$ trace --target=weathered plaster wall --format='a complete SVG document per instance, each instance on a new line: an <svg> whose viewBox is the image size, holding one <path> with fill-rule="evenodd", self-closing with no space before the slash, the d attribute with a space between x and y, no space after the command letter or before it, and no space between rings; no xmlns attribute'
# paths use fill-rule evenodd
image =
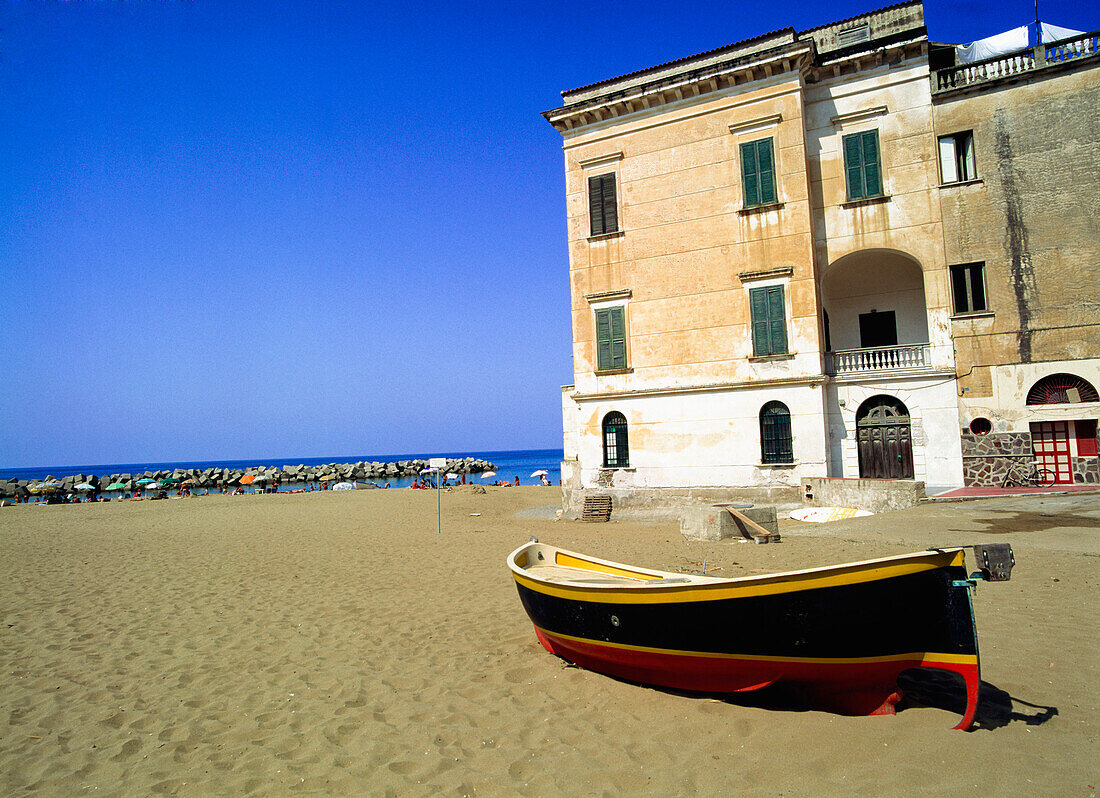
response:
<svg viewBox="0 0 1100 798"><path fill-rule="evenodd" d="M833 382L826 388L827 424L831 457L829 477L856 478L860 476L856 433L856 415L861 404L873 396L884 393L900 400L910 412L914 473L915 479L937 487L955 487L964 484L954 380L952 375L940 375L899 378L886 391L878 384L867 381Z"/></svg>
<svg viewBox="0 0 1100 798"><path fill-rule="evenodd" d="M746 485L796 486L802 476L824 476L825 443L822 392L817 385L802 384L749 387L739 390L676 393L652 396L612 397L578 402L580 481L580 487L597 486L602 470L602 421L608 412L619 411L628 419L630 468L615 470L614 486L641 488ZM785 402L791 413L794 463L782 465L761 464L759 413L765 403L775 400Z"/></svg>
<svg viewBox="0 0 1100 798"><path fill-rule="evenodd" d="M925 328L932 347L932 365L938 369L953 365L949 334L950 296L942 238L942 225L937 193L938 165L932 126L931 96L926 61L917 57L901 63L885 64L855 75L843 75L808 85L806 100L806 137L810 161L810 191L814 217L815 253L822 277L847 255L873 250L904 254L919 265L923 279L923 299L927 317ZM842 144L843 135L878 129L885 200L862 203L848 203ZM888 279L879 279L884 294L890 290Z"/></svg>
<svg viewBox="0 0 1100 798"><path fill-rule="evenodd" d="M1026 429L1022 399L1009 386L1059 370L1095 374L1100 342L1100 280L1096 280L1100 253L1100 71L1100 61L1090 65L937 99L934 111L936 130L940 135L973 130L978 181L939 188L948 263L985 262L988 314L955 317L952 322L960 378L962 423L981 415L1007 420L1011 429ZM1016 363L1025 375L1011 376ZM1045 364L1048 368L1024 368L1028 364Z"/></svg>
<svg viewBox="0 0 1100 798"><path fill-rule="evenodd" d="M791 74L724 91L705 100L685 101L589 128L565 139L567 203L576 384L579 394L751 381L775 375L774 365L751 362L751 327L745 288L737 276L740 271L785 267L792 271L787 294L791 359L778 370L785 376L821 373L802 121L801 82ZM628 374L596 375L594 316L587 295L630 289L628 319ZM743 214L739 143L774 136L780 208ZM621 235L590 241L585 161L616 153ZM747 134L732 134L730 128L777 115L779 120Z"/></svg>

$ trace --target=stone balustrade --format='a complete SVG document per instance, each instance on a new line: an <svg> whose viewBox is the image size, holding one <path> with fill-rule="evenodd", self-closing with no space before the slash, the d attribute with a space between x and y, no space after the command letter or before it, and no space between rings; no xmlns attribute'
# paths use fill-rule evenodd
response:
<svg viewBox="0 0 1100 798"><path fill-rule="evenodd" d="M826 372L833 376L856 373L915 370L929 367L931 360L929 343L912 344L833 351L826 354Z"/></svg>
<svg viewBox="0 0 1100 798"><path fill-rule="evenodd" d="M932 90L934 94L952 91L1011 77L1090 56L1099 53L1100 31L1093 32L992 58L938 70L932 74Z"/></svg>

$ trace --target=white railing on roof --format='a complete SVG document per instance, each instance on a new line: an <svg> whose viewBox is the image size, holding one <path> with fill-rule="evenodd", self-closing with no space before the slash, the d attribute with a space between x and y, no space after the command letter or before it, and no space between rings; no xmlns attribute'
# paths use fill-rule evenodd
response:
<svg viewBox="0 0 1100 798"><path fill-rule="evenodd" d="M942 92L997 80L1096 54L1098 50L1099 30L1070 38L980 61L938 70L933 74L933 92Z"/></svg>
<svg viewBox="0 0 1100 798"><path fill-rule="evenodd" d="M927 368L931 363L929 343L913 344L843 350L826 353L826 372L832 375L838 375L865 372L900 371Z"/></svg>

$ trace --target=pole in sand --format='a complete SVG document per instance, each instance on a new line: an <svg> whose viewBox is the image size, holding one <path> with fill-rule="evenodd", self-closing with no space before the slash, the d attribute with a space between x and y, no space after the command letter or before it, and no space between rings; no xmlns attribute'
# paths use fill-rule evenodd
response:
<svg viewBox="0 0 1100 798"><path fill-rule="evenodd" d="M446 458L429 458L429 468L435 473L435 482L437 497L437 534L440 534L441 530L440 492L440 474L446 467Z"/></svg>

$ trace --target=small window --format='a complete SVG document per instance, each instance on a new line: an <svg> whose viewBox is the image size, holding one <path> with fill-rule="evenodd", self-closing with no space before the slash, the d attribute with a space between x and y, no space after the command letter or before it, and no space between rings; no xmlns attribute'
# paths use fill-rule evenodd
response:
<svg viewBox="0 0 1100 798"><path fill-rule="evenodd" d="M629 462L628 436L626 419L620 412L611 412L603 419L603 444L604 468L628 467Z"/></svg>
<svg viewBox="0 0 1100 798"><path fill-rule="evenodd" d="M618 228L615 172L589 177L588 182L591 235L594 236L617 232Z"/></svg>
<svg viewBox="0 0 1100 798"><path fill-rule="evenodd" d="M744 199L744 207L751 207L774 204L777 198L772 139L768 138L740 145Z"/></svg>
<svg viewBox="0 0 1100 798"><path fill-rule="evenodd" d="M969 426L969 431L975 435L982 436L989 434L992 429L992 422L987 418L979 417L972 420Z"/></svg>
<svg viewBox="0 0 1100 798"><path fill-rule="evenodd" d="M984 274L984 263L975 263L955 265L950 266L954 301L954 312L958 314L985 311L987 307Z"/></svg>
<svg viewBox="0 0 1100 798"><path fill-rule="evenodd" d="M786 321L784 291L783 286L770 286L768 287L752 288L749 292L754 356L787 354Z"/></svg>
<svg viewBox="0 0 1100 798"><path fill-rule="evenodd" d="M761 409L760 416L761 446L761 458L763 463L793 463L793 449L790 416L787 406L781 402L773 401L768 403Z"/></svg>
<svg viewBox="0 0 1100 798"><path fill-rule="evenodd" d="M847 199L851 201L879 196L883 194L878 136L877 129L849 135L843 137L843 146L847 191Z"/></svg>
<svg viewBox="0 0 1100 798"><path fill-rule="evenodd" d="M627 368L625 324L625 308L620 306L599 309L595 311L597 346L597 370L602 371Z"/></svg>
<svg viewBox="0 0 1100 798"><path fill-rule="evenodd" d="M941 183L946 184L973 180L977 178L975 163L972 130L939 137L939 148L941 172Z"/></svg>

